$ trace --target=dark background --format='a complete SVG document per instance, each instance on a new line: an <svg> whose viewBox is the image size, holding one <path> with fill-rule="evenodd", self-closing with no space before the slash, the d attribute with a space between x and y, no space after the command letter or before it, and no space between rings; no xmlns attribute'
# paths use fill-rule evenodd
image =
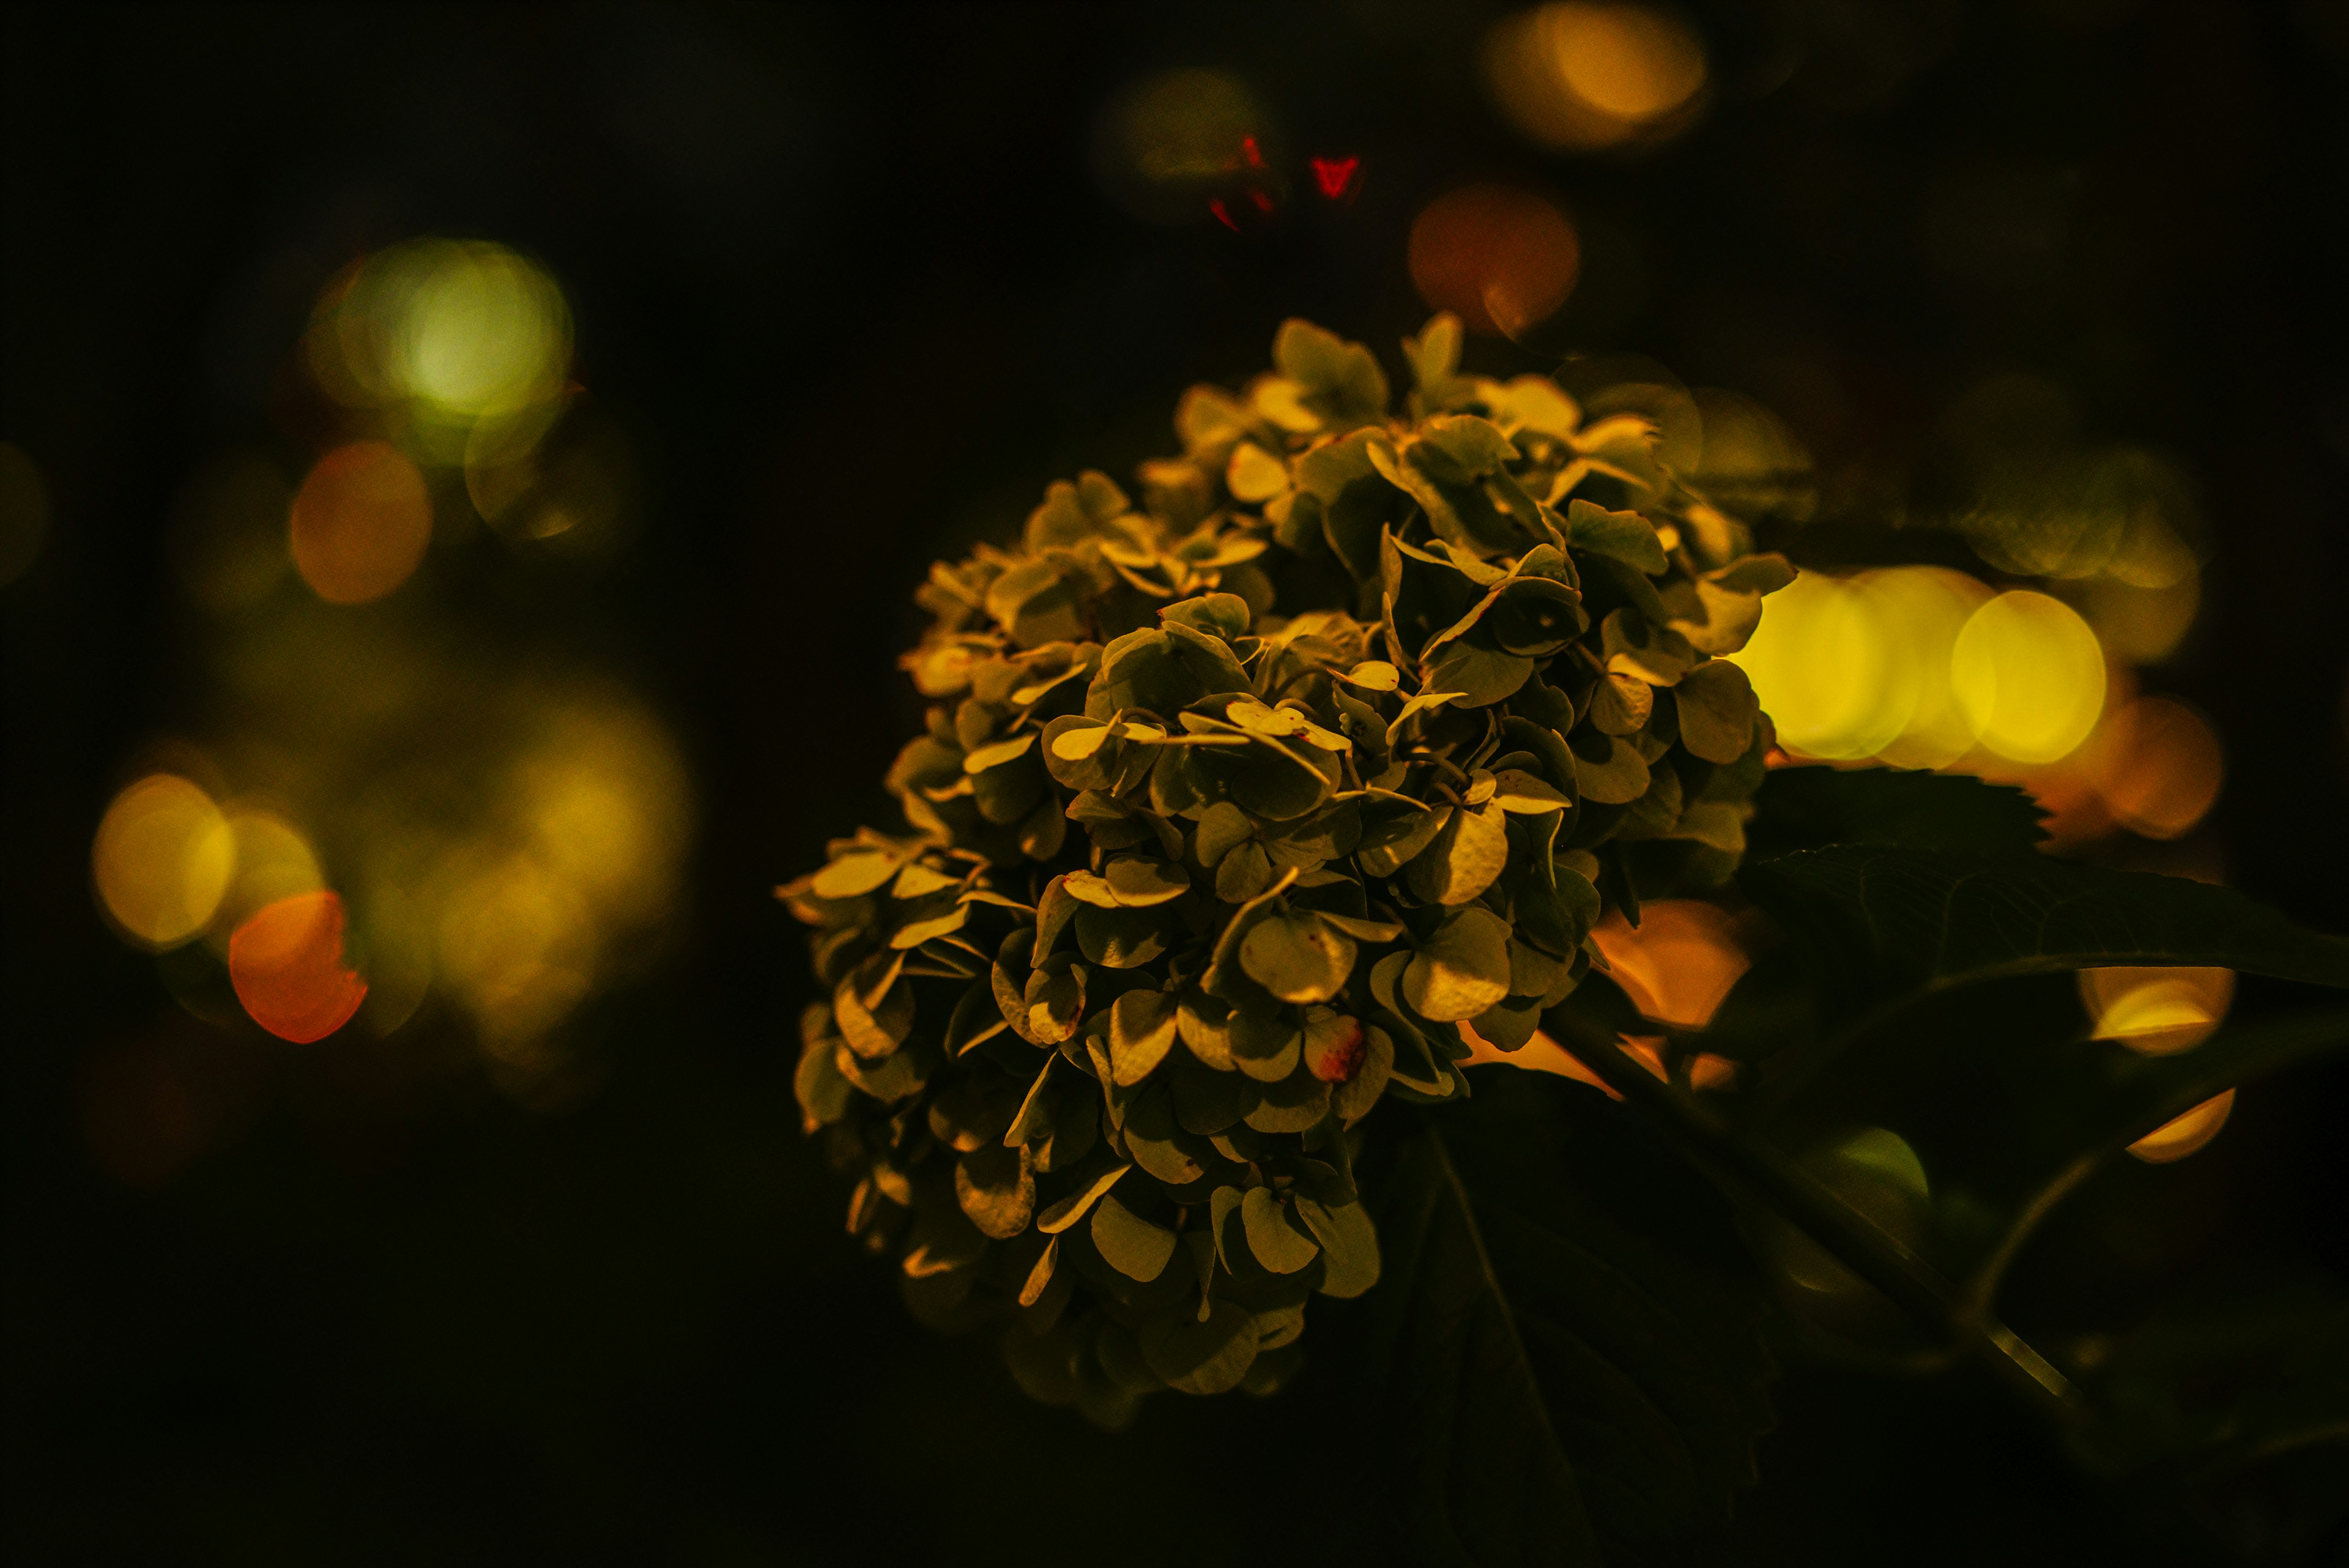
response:
<svg viewBox="0 0 2349 1568"><path fill-rule="evenodd" d="M1402 265L1404 232L1426 200L1472 177L1547 190L1581 226L1593 268L1562 329L1773 405L1819 462L1818 557L1912 503L1934 421L1976 377L2021 369L2069 391L2085 437L2158 448L2195 482L2211 556L2200 630L2147 684L2200 703L2227 742L2230 781L2212 827L2232 882L2324 929L2349 929L2340 622L2349 405L2342 211L2349 185L2349 28L2337 8L2105 1L1789 0L1694 8L1714 69L1704 121L1648 157L1565 159L1530 149L1488 104L1475 68L1485 4L1131 6L10 8L5 27L5 435L42 465L58 519L40 563L6 589L6 1542L16 1562L824 1563L942 1555L1172 1562L1377 1559L1381 1461L1333 1412L1331 1356L1275 1402L1158 1400L1118 1439L1021 1400L987 1347L920 1332L838 1227L843 1192L796 1133L792 1020L809 993L797 931L770 895L855 820L886 821L878 775L919 712L893 662L918 625L906 597L932 556L1016 525L1048 478L1164 450L1175 391L1253 372L1281 317L1302 313L1390 354L1424 314ZM190 723L199 679L162 566L162 522L188 470L229 441L291 444L272 393L319 286L366 250L420 233L492 237L544 258L573 299L585 381L640 454L643 524L610 570L554 589L525 627L621 669L681 736L700 798L689 903L657 969L572 1022L593 1086L554 1106L518 1105L432 1028L307 1052L190 1020L93 909L86 860L95 822L139 748ZM2086 1482L1995 1388L1824 1376L1785 1386L1744 1545L1754 1563L2226 1561L2165 1499ZM1363 192L1247 234L1132 217L1093 175L1092 129L1122 88L1177 65L1238 73L1286 126L1287 152L1359 155ZM2111 1199L2192 1220L2133 1262L2148 1281L2256 1252L2342 1263L2338 1233L2338 1072L2246 1098L2225 1138L2174 1173L2122 1172ZM1555 360L1486 342L1484 369L1548 369Z"/></svg>

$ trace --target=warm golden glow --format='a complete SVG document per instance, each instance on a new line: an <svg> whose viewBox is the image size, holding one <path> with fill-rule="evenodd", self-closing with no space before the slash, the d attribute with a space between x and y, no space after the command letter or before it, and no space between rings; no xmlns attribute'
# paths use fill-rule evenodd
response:
<svg viewBox="0 0 2349 1568"><path fill-rule="evenodd" d="M2093 1023L2093 1038L2117 1042L2144 1055L2164 1055L2188 1050L2208 1037L2226 1016L2234 993L2235 975L2231 969L2201 967L2106 967L2081 971L2078 979L2083 1002Z"/></svg>
<svg viewBox="0 0 2349 1568"><path fill-rule="evenodd" d="M417 569L431 539L431 500L417 466L397 449L381 441L353 441L328 453L315 465L294 501L291 514L292 552L298 570L314 591L331 604L354 605L380 598L399 587Z"/></svg>
<svg viewBox="0 0 2349 1568"><path fill-rule="evenodd" d="M2207 1146L2219 1133L2230 1115L2237 1091L2230 1089L2195 1107L2128 1146L2129 1154L2149 1164L2169 1163L2187 1158Z"/></svg>
<svg viewBox="0 0 2349 1568"><path fill-rule="evenodd" d="M367 996L366 981L347 967L344 960L345 912L341 898L332 891L318 890L280 899L262 908L238 926L231 939L228 956L231 979L240 1002L257 1023L279 1037L302 1044L325 1038L350 1020Z"/></svg>
<svg viewBox="0 0 2349 1568"><path fill-rule="evenodd" d="M2057 599L2026 589L2000 594L1975 612L1956 639L1951 656L1951 680L1959 701L1987 748L2010 760L2025 763L2049 763L2068 755L2088 738L2103 711L2107 683L2103 652L2093 632L2076 612Z"/></svg>
<svg viewBox="0 0 2349 1568"><path fill-rule="evenodd" d="M1981 736L1951 681L1951 658L1959 636L1973 613L1993 595L1986 586L1961 573L1940 567L1914 566L1868 573L1864 587L1888 664L1888 685L1898 693L1895 705L1907 714L1899 732L1875 750L1881 761L1901 767L1937 768L1950 766L1973 751Z"/></svg>
<svg viewBox="0 0 2349 1568"><path fill-rule="evenodd" d="M1698 900L1674 899L1642 904L1640 924L1633 929L1619 912L1610 912L1591 933L1619 985L1645 1016L1684 1028L1703 1028L1752 960L1737 939L1735 917L1717 905Z"/></svg>
<svg viewBox="0 0 2349 1568"><path fill-rule="evenodd" d="M440 981L472 1017L490 1048L523 1064L539 1040L610 972L627 967L621 942L663 917L673 899L688 823L684 772L668 740L646 713L625 703L583 700L551 705L513 762L497 793L499 830L450 846L429 878L432 967Z"/></svg>
<svg viewBox="0 0 2349 1568"><path fill-rule="evenodd" d="M186 777L160 773L140 780L117 795L100 822L91 854L95 884L103 908L128 937L154 949L170 948L194 937L211 921L229 886L236 860L235 841L228 821L207 793Z"/></svg>
<svg viewBox="0 0 2349 1568"><path fill-rule="evenodd" d="M465 434L479 421L515 419L556 397L565 385L571 357L571 320L562 292L543 270L507 248L484 243L419 239L378 253L331 286L314 322L309 342L311 365L326 390L347 403L400 412L419 437L437 444L441 431L453 431L460 451Z"/></svg>
<svg viewBox="0 0 2349 1568"><path fill-rule="evenodd" d="M1503 109L1526 134L1561 150L1588 150L1652 140L1677 130L1708 78L1704 53L1698 40L1677 20L1647 5L1569 0L1505 17L1487 36L1485 51L1487 78Z"/></svg>
<svg viewBox="0 0 2349 1568"><path fill-rule="evenodd" d="M1408 265L1414 285L1432 308L1454 312L1470 330L1489 335L1516 336L1554 315L1571 293L1579 269L1579 246L1573 228L1553 204L1529 192L1498 185L1472 185L1438 198L1421 212L1409 233Z"/></svg>
<svg viewBox="0 0 2349 1568"><path fill-rule="evenodd" d="M2157 840L2180 837L2197 826L2215 804L2224 780L2221 746L2210 725L2190 708L2169 698L2142 697L2109 717L2100 742L2101 763L2095 788L2115 820L2136 833Z"/></svg>
<svg viewBox="0 0 2349 1568"><path fill-rule="evenodd" d="M212 944L223 950L231 933L264 906L296 896L320 891L326 885L315 851L302 833L277 815L264 809L231 806L226 818L234 846L233 873L211 925Z"/></svg>
<svg viewBox="0 0 2349 1568"><path fill-rule="evenodd" d="M1869 576L1844 578L1807 570L1769 599L1758 628L1744 649L1730 656L1747 674L1776 728L1779 742L1788 753L1806 757L1838 759L1868 757L1901 736L1918 709L1920 675L1904 661L1907 641L1881 612Z"/></svg>

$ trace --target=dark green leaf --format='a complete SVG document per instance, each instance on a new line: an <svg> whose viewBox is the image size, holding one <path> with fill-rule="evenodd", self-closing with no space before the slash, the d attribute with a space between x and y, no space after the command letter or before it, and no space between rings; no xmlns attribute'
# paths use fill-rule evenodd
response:
<svg viewBox="0 0 2349 1568"><path fill-rule="evenodd" d="M1774 1368L1758 1330L1762 1313L1716 1197L1594 1090L1547 1075L1493 1066L1473 1070L1474 1096L1436 1113L1404 1151L1381 1215L1387 1278L1371 1299L1386 1413L1419 1553L1428 1561L1483 1564L1716 1562L1734 1490L1752 1480L1752 1441L1769 1423L1765 1386Z"/></svg>
<svg viewBox="0 0 2349 1568"><path fill-rule="evenodd" d="M1670 566L1654 525L1636 512L1609 512L1586 500L1570 501L1566 515L1571 547L1576 550L1618 561L1647 576L1661 575Z"/></svg>
<svg viewBox="0 0 2349 1568"><path fill-rule="evenodd" d="M1016 1237L1027 1229L1034 1207L1035 1189L1025 1149L986 1146L963 1155L957 1163L954 1185L962 1210L983 1234L999 1241Z"/></svg>
<svg viewBox="0 0 2349 1568"><path fill-rule="evenodd" d="M1308 1266L1319 1253L1319 1244L1268 1188L1249 1189L1243 1194L1240 1213L1251 1253L1268 1270L1277 1274L1293 1273Z"/></svg>
<svg viewBox="0 0 2349 1568"><path fill-rule="evenodd" d="M1115 1082L1122 1086L1139 1084L1159 1066L1175 1041L1177 1030L1176 1000L1172 994L1139 988L1119 996L1111 1009L1110 1052Z"/></svg>
<svg viewBox="0 0 2349 1568"><path fill-rule="evenodd" d="M1290 1002L1319 1002L1335 996L1351 973L1357 949L1353 940L1309 911L1281 912L1274 911L1252 925L1240 944L1239 956L1244 970L1275 996Z"/></svg>
<svg viewBox="0 0 2349 1568"><path fill-rule="evenodd" d="M1480 897L1506 867L1508 849L1506 813L1496 802L1480 806L1449 808L1449 816L1425 850L1411 861L1406 877L1413 894L1427 902L1462 906Z"/></svg>
<svg viewBox="0 0 2349 1568"><path fill-rule="evenodd" d="M1423 1017L1436 1023L1452 1023L1473 1018L1506 996L1510 968L1507 950L1508 924L1485 907L1474 905L1448 912L1436 930L1410 959L1401 980L1402 993Z"/></svg>
<svg viewBox="0 0 2349 1568"><path fill-rule="evenodd" d="M1743 668L1716 659L1691 668L1672 691L1681 741L1696 757L1720 763L1733 763L1742 757L1749 746L1759 711L1758 700Z"/></svg>
<svg viewBox="0 0 2349 1568"><path fill-rule="evenodd" d="M1851 769L1808 766L1774 769L1767 774L1755 797L1757 814L1747 828L1750 855L1758 860L1797 850L1839 844L1890 845L1998 853L2030 848L2044 839L2044 809L2021 787L1992 784L1967 775L1875 768Z"/></svg>
<svg viewBox="0 0 2349 1568"><path fill-rule="evenodd" d="M1797 852L1751 865L1740 876L1741 886L1788 931L1807 944L1831 1007L1846 1017L1888 1001L1995 976L2050 972L2101 965L2210 965L2324 985L2349 986L2349 940L2312 932L2237 892L2188 879L2107 869L2024 854L1992 858L1958 850L1855 845Z"/></svg>
<svg viewBox="0 0 2349 1568"><path fill-rule="evenodd" d="M1159 1278L1172 1256L1176 1243L1175 1232L1134 1215L1112 1195L1104 1193L1093 1206L1090 1230L1092 1241L1103 1259L1122 1273L1144 1283Z"/></svg>
<svg viewBox="0 0 2349 1568"><path fill-rule="evenodd" d="M1202 1395L1220 1393L1238 1386L1257 1355L1258 1343L1251 1313L1233 1301L1215 1300L1205 1323L1185 1316L1162 1317L1144 1324L1140 1334L1142 1349L1151 1369L1177 1391Z"/></svg>

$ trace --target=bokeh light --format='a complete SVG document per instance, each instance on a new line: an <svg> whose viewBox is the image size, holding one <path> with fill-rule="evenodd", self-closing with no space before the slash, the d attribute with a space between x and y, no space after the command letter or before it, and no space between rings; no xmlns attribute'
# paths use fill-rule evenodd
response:
<svg viewBox="0 0 2349 1568"><path fill-rule="evenodd" d="M24 575L38 556L49 529L50 502L46 483L36 464L24 450L13 442L0 441L0 587L5 587Z"/></svg>
<svg viewBox="0 0 2349 1568"><path fill-rule="evenodd" d="M2211 726L2189 706L2168 698L2145 696L2110 715L2099 738L2100 765L2095 785L2104 805L2116 822L2143 836L2161 840L2179 838L2199 825L2216 803L2225 778L2222 748Z"/></svg>
<svg viewBox="0 0 2349 1568"><path fill-rule="evenodd" d="M543 707L492 791L493 818L481 831L432 849L421 882L423 902L412 914L429 926L430 961L439 981L472 1018L486 1046L521 1066L532 1064L540 1040L605 977L627 966L626 940L660 919L673 901L689 818L682 763L660 727L633 703L582 692Z"/></svg>
<svg viewBox="0 0 2349 1568"><path fill-rule="evenodd" d="M366 999L367 983L345 963L346 913L341 897L323 888L276 900L261 908L237 926L228 944L228 968L237 997L254 1022L278 1037L302 1044L323 1039L346 1024Z"/></svg>
<svg viewBox="0 0 2349 1568"><path fill-rule="evenodd" d="M139 780L116 796L99 823L92 851L93 878L103 908L127 937L145 946L162 950L186 941L202 932L217 911L235 867L235 841L228 820L207 791L178 774L156 774Z"/></svg>
<svg viewBox="0 0 2349 1568"><path fill-rule="evenodd" d="M1997 596L1974 612L1956 639L1951 653L1951 680L1960 703L1989 749L2012 761L2028 763L2052 763L2068 754L2088 738L2103 711L2107 688L2104 653L2088 624L2060 600L2030 590L2013 590Z"/></svg>
<svg viewBox="0 0 2349 1568"><path fill-rule="evenodd" d="M2128 1146L2128 1154L2148 1164L2164 1164L2180 1160L2200 1150L2217 1137L2230 1115L2237 1091L2230 1089L2195 1107Z"/></svg>
<svg viewBox="0 0 2349 1568"><path fill-rule="evenodd" d="M1702 900L1669 899L1641 904L1640 923L1635 929L1618 912L1611 912L1591 933L1609 966L1612 979L1645 1016L1685 1029L1707 1025L1732 987L1751 965L1751 958L1738 937L1737 918L1721 906Z"/></svg>
<svg viewBox="0 0 2349 1568"><path fill-rule="evenodd" d="M1238 78L1220 71L1182 68L1146 78L1113 102L1102 123L1095 146L1099 171L1112 194L1136 214L1154 222L1179 223L1207 217L1220 202L1219 218L1234 227L1247 215L1261 215L1277 205L1283 187L1273 168L1274 131L1269 116L1254 93Z"/></svg>
<svg viewBox="0 0 2349 1568"><path fill-rule="evenodd" d="M232 806L225 813L233 846L233 868L229 885L210 924L215 942L223 948L231 933L264 907L285 899L318 891L326 887L316 855L306 837L285 818L266 809Z"/></svg>
<svg viewBox="0 0 2349 1568"><path fill-rule="evenodd" d="M307 342L311 370L329 394L348 406L388 413L401 421L404 433L437 461L453 460L481 424L535 423L537 410L559 396L567 383L572 350L571 317L561 290L543 269L506 247L487 243L424 238L391 247L369 257L330 286L315 316Z"/></svg>
<svg viewBox="0 0 2349 1568"><path fill-rule="evenodd" d="M1661 140L1683 128L1708 77L1704 52L1698 39L1677 19L1651 6L1603 0L1570 0L1513 15L1495 25L1485 44L1487 79L1502 109L1526 134L1552 149L1587 151Z"/></svg>
<svg viewBox="0 0 2349 1568"><path fill-rule="evenodd" d="M380 441L361 441L340 446L318 460L293 502L290 516L292 555L302 577L320 597L333 604L356 605L384 597L405 583L420 563L431 538L432 513L429 493L417 466L398 449Z"/></svg>
<svg viewBox="0 0 2349 1568"><path fill-rule="evenodd" d="M2116 1042L2143 1055L2167 1055L2188 1050L2208 1037L2225 1018L2234 995L2235 972L2223 967L2127 967L2088 968L2078 974L2079 992L2093 1025L2092 1038Z"/></svg>
<svg viewBox="0 0 2349 1568"><path fill-rule="evenodd" d="M1486 335L1516 336L1553 316L1570 295L1579 270L1579 246L1574 229L1555 205L1531 192L1499 185L1477 183L1438 197L1419 213L1410 231L1407 254L1410 276L1430 307L1454 312L1470 330Z"/></svg>
<svg viewBox="0 0 2349 1568"><path fill-rule="evenodd" d="M1769 599L1758 628L1744 649L1728 657L1744 669L1776 729L1779 744L1792 754L1814 758L1853 759L1871 756L1900 737L1920 708L1920 691L1933 678L1930 649L1921 661L1911 660L1911 637L1887 614L1876 586L1886 574L1866 574L1847 578L1808 570Z"/></svg>

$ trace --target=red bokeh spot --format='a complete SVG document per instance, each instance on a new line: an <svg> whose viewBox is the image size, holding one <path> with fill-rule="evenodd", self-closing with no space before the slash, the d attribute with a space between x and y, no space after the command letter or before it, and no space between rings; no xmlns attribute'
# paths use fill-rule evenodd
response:
<svg viewBox="0 0 2349 1568"><path fill-rule="evenodd" d="M1352 193L1360 169L1360 158L1327 159L1316 157L1310 162L1317 186L1325 198L1335 201Z"/></svg>
<svg viewBox="0 0 2349 1568"><path fill-rule="evenodd" d="M249 1014L271 1033L295 1043L310 1043L333 1033L352 1017L367 995L367 983L345 964L343 948L347 919L342 899L333 891L321 890L283 898L263 907L235 929L229 945L229 970L235 992Z"/></svg>

